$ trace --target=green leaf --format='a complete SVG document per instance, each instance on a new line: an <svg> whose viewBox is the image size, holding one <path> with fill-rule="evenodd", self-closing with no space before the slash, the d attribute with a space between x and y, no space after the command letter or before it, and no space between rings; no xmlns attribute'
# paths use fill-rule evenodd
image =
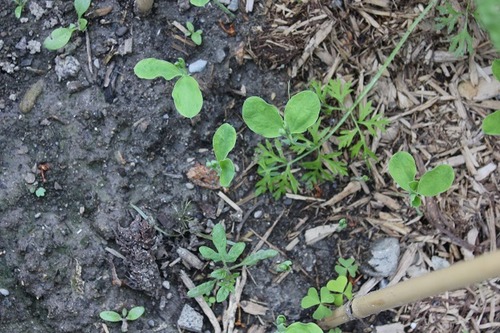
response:
<svg viewBox="0 0 500 333"><path fill-rule="evenodd" d="M333 280L330 280L327 284L327 288L331 291L337 293L344 293L345 288L348 283L348 280L346 276L342 276L342 275Z"/></svg>
<svg viewBox="0 0 500 333"><path fill-rule="evenodd" d="M243 266L250 266L254 265L260 261L263 260L276 256L279 253L275 250L269 249L267 250L260 250L250 255L244 259L240 265Z"/></svg>
<svg viewBox="0 0 500 333"><path fill-rule="evenodd" d="M88 22L85 18L81 18L79 19L78 20L78 29L81 31L85 31L87 27L88 23Z"/></svg>
<svg viewBox="0 0 500 333"><path fill-rule="evenodd" d="M204 295L209 295L215 286L216 280L212 280L207 282L206 282L199 285L195 287L188 291L187 295L192 298Z"/></svg>
<svg viewBox="0 0 500 333"><path fill-rule="evenodd" d="M134 72L139 78L144 79L156 79L154 78L162 77L167 80L170 80L183 74L181 70L176 66L172 63L162 60L154 58L147 58L143 59L136 64L134 68Z"/></svg>
<svg viewBox="0 0 500 333"><path fill-rule="evenodd" d="M222 187L229 187L234 177L235 173L235 167L231 159L225 159L219 162L220 169L219 182Z"/></svg>
<svg viewBox="0 0 500 333"><path fill-rule="evenodd" d="M414 179L417 173L415 162L413 158L409 153L405 152L398 152L392 156L389 162L389 172L392 177L399 186L409 192L411 192L410 184Z"/></svg>
<svg viewBox="0 0 500 333"><path fill-rule="evenodd" d="M227 250L226 252L227 242L226 234L223 225L219 223L214 226L214 227L211 234L212 236L212 241L221 257L225 260L227 256Z"/></svg>
<svg viewBox="0 0 500 333"><path fill-rule="evenodd" d="M286 106L284 113L285 123L291 133L302 133L304 132L317 121L321 107L320 101L317 95L311 91L303 91L291 97Z"/></svg>
<svg viewBox="0 0 500 333"><path fill-rule="evenodd" d="M320 290L320 299L321 303L323 303L330 304L334 302L334 295L330 293L329 289L325 287L322 287Z"/></svg>
<svg viewBox="0 0 500 333"><path fill-rule="evenodd" d="M500 81L500 59L495 59L492 64L492 71L495 78L499 81Z"/></svg>
<svg viewBox="0 0 500 333"><path fill-rule="evenodd" d="M122 319L121 315L116 312L112 311L101 311L99 315L101 319L111 322L118 322L122 321Z"/></svg>
<svg viewBox="0 0 500 333"><path fill-rule="evenodd" d="M199 46L200 45L202 44L202 32L199 30L191 34L191 38L194 43Z"/></svg>
<svg viewBox="0 0 500 333"><path fill-rule="evenodd" d="M22 18L21 17L22 12L23 8L24 7L20 5L16 7L14 13L15 13L15 17L18 19Z"/></svg>
<svg viewBox="0 0 500 333"><path fill-rule="evenodd" d="M53 30L49 36L45 39L43 44L45 48L49 49L50 50L57 50L65 46L69 41L72 35L73 31L73 29L67 28L58 28L54 30Z"/></svg>
<svg viewBox="0 0 500 333"><path fill-rule="evenodd" d="M410 196L410 202L411 206L415 208L419 208L421 206L422 202L422 201L419 195L417 194L413 194L411 195Z"/></svg>
<svg viewBox="0 0 500 333"><path fill-rule="evenodd" d="M310 287L307 294L301 301L301 308L306 309L316 305L320 304L320 300L319 297L318 292L315 288L311 287Z"/></svg>
<svg viewBox="0 0 500 333"><path fill-rule="evenodd" d="M491 114L486 117L483 121L482 125L482 129L485 134L492 135L500 135L500 110L497 110Z"/></svg>
<svg viewBox="0 0 500 333"><path fill-rule="evenodd" d="M219 304L220 303L226 300L231 292L231 291L228 287L224 286L221 286L217 292L216 296L216 300Z"/></svg>
<svg viewBox="0 0 500 333"><path fill-rule="evenodd" d="M74 7L77 14L80 19L86 11L87 11L90 6L91 0L75 0L74 3Z"/></svg>
<svg viewBox="0 0 500 333"><path fill-rule="evenodd" d="M326 306L322 304L320 304L314 312L312 316L315 320L321 320L331 315L332 315L332 310L330 309Z"/></svg>
<svg viewBox="0 0 500 333"><path fill-rule="evenodd" d="M231 263L235 262L243 252L246 246L246 244L242 242L238 242L231 247L228 253L226 262Z"/></svg>
<svg viewBox="0 0 500 333"><path fill-rule="evenodd" d="M202 7L206 5L210 0L190 0L190 3L195 6L200 7Z"/></svg>
<svg viewBox="0 0 500 333"><path fill-rule="evenodd" d="M286 333L323 333L323 331L317 324L313 323L293 323L286 328Z"/></svg>
<svg viewBox="0 0 500 333"><path fill-rule="evenodd" d="M44 197L46 192L46 190L42 187L40 187L36 189L35 194L36 196L40 198L40 197Z"/></svg>
<svg viewBox="0 0 500 333"><path fill-rule="evenodd" d="M236 141L236 132L233 126L229 124L225 123L218 128L213 137L212 143L215 155L217 160L220 161L224 160L232 149L234 148Z"/></svg>
<svg viewBox="0 0 500 333"><path fill-rule="evenodd" d="M188 21L186 22L186 26L189 32L193 33L195 28L194 29L194 24L193 26L192 22Z"/></svg>
<svg viewBox="0 0 500 333"><path fill-rule="evenodd" d="M145 308L141 306L137 307L135 307L130 310L126 318L128 320L136 320L141 317L144 313L145 312Z"/></svg>
<svg viewBox="0 0 500 333"><path fill-rule="evenodd" d="M225 279L227 277L228 273L228 272L226 269L222 268L218 269L217 269L212 272L211 272L210 276L216 279L221 280Z"/></svg>
<svg viewBox="0 0 500 333"><path fill-rule="evenodd" d="M195 116L200 112L203 105L203 99L201 91L197 82L195 79L189 76L183 76L175 83L174 88L172 92L172 96L174 100L175 107L180 114L188 118L191 118Z"/></svg>
<svg viewBox="0 0 500 333"><path fill-rule="evenodd" d="M246 99L242 109L243 118L248 127L254 132L267 138L273 138L281 136L284 124L283 120L275 106L267 103L260 97L253 96Z"/></svg>
<svg viewBox="0 0 500 333"><path fill-rule="evenodd" d="M205 246L201 246L199 249L200 254L204 257L203 258L210 260L212 260L215 262L222 261L222 259L221 255L210 248Z"/></svg>
<svg viewBox="0 0 500 333"><path fill-rule="evenodd" d="M452 167L448 165L440 165L425 173L421 178L418 184L417 193L426 196L435 196L448 190L451 186L453 182L454 178L454 172Z"/></svg>

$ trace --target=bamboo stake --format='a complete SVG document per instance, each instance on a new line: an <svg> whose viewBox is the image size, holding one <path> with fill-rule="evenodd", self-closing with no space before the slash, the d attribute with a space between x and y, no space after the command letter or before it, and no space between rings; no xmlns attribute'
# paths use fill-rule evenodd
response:
<svg viewBox="0 0 500 333"><path fill-rule="evenodd" d="M500 277L500 250L498 251L489 253L468 261L463 261L446 268L415 278L399 283L393 286L382 289L354 299L341 307L336 309L331 316L323 320L319 325L324 329L330 329L352 320L364 318L370 315L445 292L463 288L471 284L477 283L491 278Z"/></svg>

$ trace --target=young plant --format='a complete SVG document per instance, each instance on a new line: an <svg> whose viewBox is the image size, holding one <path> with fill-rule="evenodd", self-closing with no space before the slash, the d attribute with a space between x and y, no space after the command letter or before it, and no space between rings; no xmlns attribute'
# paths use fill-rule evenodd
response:
<svg viewBox="0 0 500 333"><path fill-rule="evenodd" d="M448 35L452 34L456 26L458 26L458 32L450 40L449 52L453 53L457 56L462 56L467 52L471 53L473 51L472 38L468 31L469 1L467 1L465 12L455 10L450 2L446 2L444 6L438 6L439 15L436 19L436 29L439 31L445 28Z"/></svg>
<svg viewBox="0 0 500 333"><path fill-rule="evenodd" d="M454 172L452 167L448 165L440 165L429 171L423 174L420 180L416 180L417 170L415 162L412 156L406 152L398 152L391 157L388 168L391 176L400 187L409 192L411 206L416 208L420 207L422 201L422 197L426 196L430 197L435 196L448 190L452 185L454 178Z"/></svg>
<svg viewBox="0 0 500 333"><path fill-rule="evenodd" d="M22 12L25 6L28 1L29 0L13 0L13 1L16 5L16 7L14 13L16 18L19 19L21 18Z"/></svg>
<svg viewBox="0 0 500 333"><path fill-rule="evenodd" d="M187 295L190 297L209 296L217 286L216 297L216 301L219 303L227 299L230 293L235 292L235 282L240 273L235 273L234 270L241 267L246 267L254 265L260 261L266 259L276 256L278 252L272 249L266 250L260 250L250 255L237 264L234 264L245 250L246 244L242 242L236 243L230 247L229 252L227 249L227 240L225 231L223 226L220 223L215 225L212 231L212 241L216 250L202 245L199 249L200 254L207 260L211 260L216 263L221 263L223 267L214 270L210 275L211 280L201 284L190 290Z"/></svg>
<svg viewBox="0 0 500 333"><path fill-rule="evenodd" d="M46 193L46 189L42 187L38 187L35 192L35 194L38 198L43 197L44 197Z"/></svg>
<svg viewBox="0 0 500 333"><path fill-rule="evenodd" d="M235 174L235 168L233 162L227 157L230 151L234 148L236 141L236 130L230 125L226 123L218 128L213 137L212 143L214 152L216 159L209 162L207 162L207 166L216 170L219 176L220 185L228 188Z"/></svg>
<svg viewBox="0 0 500 333"><path fill-rule="evenodd" d="M335 266L335 271L341 276L346 276L346 278L349 274L353 279L356 276L359 265L355 264L355 262L354 258L345 259L343 258L339 258L338 260L339 264Z"/></svg>
<svg viewBox="0 0 500 333"><path fill-rule="evenodd" d="M329 305L335 303L335 296L331 293L327 287L321 287L319 295L316 288L310 287L307 294L301 301L301 308L306 309L315 306L317 306L312 316L315 320L320 320L329 316L332 314L332 310L330 309Z"/></svg>
<svg viewBox="0 0 500 333"><path fill-rule="evenodd" d="M83 16L90 6L91 0L74 0L74 7L78 17L77 24L71 24L66 28L58 28L52 31L50 35L46 38L43 44L47 49L52 50L57 50L65 46L69 41L73 33L77 30L82 32L87 29L88 22Z"/></svg>
<svg viewBox="0 0 500 333"><path fill-rule="evenodd" d="M286 260L281 263L277 264L276 268L276 272L279 273L288 272L292 270L293 262L289 260Z"/></svg>
<svg viewBox="0 0 500 333"><path fill-rule="evenodd" d="M187 21L186 23L186 27L188 31L185 33L186 37L191 37L191 40L198 46L202 44L202 33L203 33L201 29L197 30L195 30L195 28L192 22Z"/></svg>
<svg viewBox="0 0 500 333"><path fill-rule="evenodd" d="M191 118L195 116L200 112L203 105L203 97L197 81L193 77L189 76L184 60L181 58L174 64L170 62L154 58L147 58L140 61L134 66L134 72L139 78L152 80L161 77L168 81L179 77L173 88L172 95L176 109L183 117Z"/></svg>
<svg viewBox="0 0 500 333"><path fill-rule="evenodd" d="M334 298L333 304L338 307L342 306L344 303L344 297L351 301L352 297L352 284L348 281L347 276L341 275L336 278L338 279L328 281L326 287L332 294Z"/></svg>
<svg viewBox="0 0 500 333"><path fill-rule="evenodd" d="M124 308L121 315L114 311L102 311L100 314L100 318L106 321L111 322L122 322L121 332L128 332L128 321L132 321L136 320L142 316L145 312L145 308L141 306L132 308L129 312Z"/></svg>
<svg viewBox="0 0 500 333"><path fill-rule="evenodd" d="M296 322L291 324L287 326L286 323L286 319L284 315L279 315L276 319L275 326L276 324L276 333L323 333L323 331L317 324L313 323L304 323Z"/></svg>

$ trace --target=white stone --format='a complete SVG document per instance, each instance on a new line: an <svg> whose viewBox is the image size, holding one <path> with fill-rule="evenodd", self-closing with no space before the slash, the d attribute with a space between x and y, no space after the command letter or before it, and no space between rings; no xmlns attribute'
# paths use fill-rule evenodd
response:
<svg viewBox="0 0 500 333"><path fill-rule="evenodd" d="M201 59L194 62L189 65L188 69L190 73L195 73L202 72L205 68L206 67L208 62L205 60L204 60Z"/></svg>

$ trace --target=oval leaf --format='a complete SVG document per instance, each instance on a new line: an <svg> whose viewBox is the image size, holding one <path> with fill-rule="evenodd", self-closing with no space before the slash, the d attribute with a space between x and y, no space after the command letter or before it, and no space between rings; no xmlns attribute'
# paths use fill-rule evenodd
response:
<svg viewBox="0 0 500 333"><path fill-rule="evenodd" d="M226 159L219 162L220 168L221 168L219 178L220 185L223 187L229 187L234 177L235 173L235 168L233 163L230 159Z"/></svg>
<svg viewBox="0 0 500 333"><path fill-rule="evenodd" d="M275 256L279 253L277 251L272 249L267 249L269 250L260 250L255 253L251 254L242 261L241 264L243 266L250 266L255 264L262 260L270 258Z"/></svg>
<svg viewBox="0 0 500 333"><path fill-rule="evenodd" d="M286 332L289 333L323 333L323 331L317 324L311 323L292 323L291 325L286 328Z"/></svg>
<svg viewBox="0 0 500 333"><path fill-rule="evenodd" d="M173 64L167 61L162 60L154 58L147 58L143 59L136 64L134 68L134 72L139 78L144 79L154 79L159 77L163 77L164 79L169 80L182 75L182 71Z"/></svg>
<svg viewBox="0 0 500 333"><path fill-rule="evenodd" d="M216 301L219 303L225 301L231 292L231 290L226 286L221 286L217 292L216 297Z"/></svg>
<svg viewBox="0 0 500 333"><path fill-rule="evenodd" d="M226 251L227 243L227 239L224 227L219 223L214 226L211 234L212 236L212 241L221 257L222 257L225 261L227 252Z"/></svg>
<svg viewBox="0 0 500 333"><path fill-rule="evenodd" d="M283 128L284 124L283 120L279 113L277 108L273 105L269 104L259 97L253 96L246 99L243 105L243 118L248 127L254 132L267 138L273 138L281 136L281 132Z"/></svg>
<svg viewBox="0 0 500 333"><path fill-rule="evenodd" d="M388 168L390 174L394 180L400 187L409 192L411 192L410 182L413 182L417 171L414 159L409 153L405 152L398 152L391 157Z"/></svg>
<svg viewBox="0 0 500 333"><path fill-rule="evenodd" d="M452 167L448 165L440 165L425 173L420 180L418 184L417 193L426 196L435 196L448 190L451 186L453 182L454 178L454 172Z"/></svg>
<svg viewBox="0 0 500 333"><path fill-rule="evenodd" d="M74 7L77 14L80 19L86 11L87 11L90 6L91 0L75 0L74 3Z"/></svg>
<svg viewBox="0 0 500 333"><path fill-rule="evenodd" d="M175 106L178 112L185 117L190 118L194 117L200 112L203 105L203 99L201 91L197 82L195 79L189 76L183 76L175 83L174 88L172 92L172 98L173 96Z"/></svg>
<svg viewBox="0 0 500 333"><path fill-rule="evenodd" d="M495 78L499 81L500 81L500 59L495 59L493 62L492 67L492 71Z"/></svg>
<svg viewBox="0 0 500 333"><path fill-rule="evenodd" d="M293 96L288 102L285 108L284 116L286 125L291 133L303 133L318 120L321 104L317 94L311 91L303 91Z"/></svg>
<svg viewBox="0 0 500 333"><path fill-rule="evenodd" d="M219 253L215 252L214 250L210 248L205 246L201 246L199 249L200 254L206 259L211 260L215 262L221 261L222 259Z"/></svg>
<svg viewBox="0 0 500 333"><path fill-rule="evenodd" d="M195 287L188 291L188 294L187 292L188 297L196 297L210 294L214 287L216 282L215 280L211 280L211 281L206 282Z"/></svg>
<svg viewBox="0 0 500 333"><path fill-rule="evenodd" d="M135 307L130 310L126 318L128 320L135 320L139 318L144 314L145 310L145 308L141 306L137 307Z"/></svg>
<svg viewBox="0 0 500 333"><path fill-rule="evenodd" d="M200 7L202 7L206 5L209 1L210 0L190 0L190 3L195 6Z"/></svg>
<svg viewBox="0 0 500 333"><path fill-rule="evenodd" d="M112 311L102 311L99 315L101 319L111 322L118 322L122 321L122 317L116 312Z"/></svg>
<svg viewBox="0 0 500 333"><path fill-rule="evenodd" d="M320 304L320 301L319 297L318 292L314 287L310 287L306 296L302 298L301 303L301 308L306 309L316 305Z"/></svg>
<svg viewBox="0 0 500 333"><path fill-rule="evenodd" d="M497 110L491 114L486 117L483 121L482 125L482 129L485 134L492 135L500 135L500 110Z"/></svg>
<svg viewBox="0 0 500 333"><path fill-rule="evenodd" d="M45 48L46 48L50 50L57 50L65 46L69 41L72 35L73 31L72 29L66 28L56 28L58 29L53 30L49 36L45 39L43 44Z"/></svg>
<svg viewBox="0 0 500 333"><path fill-rule="evenodd" d="M212 143L215 155L217 160L220 161L224 160L232 149L234 148L236 141L236 132L233 126L229 124L225 123L218 128L213 137Z"/></svg>

